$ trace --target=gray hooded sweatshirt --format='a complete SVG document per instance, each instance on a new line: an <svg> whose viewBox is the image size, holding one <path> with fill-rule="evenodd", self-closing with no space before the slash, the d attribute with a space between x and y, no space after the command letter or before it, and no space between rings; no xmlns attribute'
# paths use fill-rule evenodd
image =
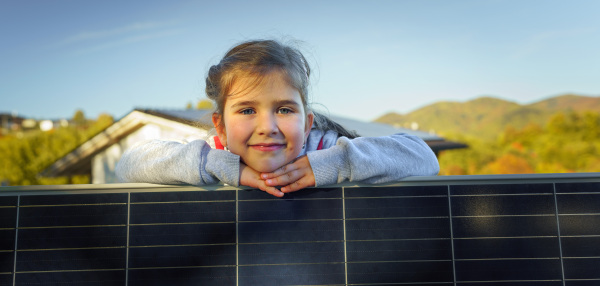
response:
<svg viewBox="0 0 600 286"><path fill-rule="evenodd" d="M329 185L346 181L373 184L389 183L411 176L436 176L440 170L436 156L427 144L418 137L401 133L389 136L377 137L361 137L353 139L338 136L337 132L312 129L305 146L299 156L306 155L312 168L317 186ZM233 186L239 186L240 156L227 151L214 148L214 141L198 140L186 142L155 140L144 141L132 147L124 153L117 165L116 172L118 179L122 182L132 182L166 184L180 184L203 185L223 183ZM321 150L316 150L321 139L323 143Z"/></svg>

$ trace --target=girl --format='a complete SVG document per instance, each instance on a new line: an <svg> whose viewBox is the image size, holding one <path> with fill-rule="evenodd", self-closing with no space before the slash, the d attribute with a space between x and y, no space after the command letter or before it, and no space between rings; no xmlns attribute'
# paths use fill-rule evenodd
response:
<svg viewBox="0 0 600 286"><path fill-rule="evenodd" d="M144 142L124 153L116 169L117 175L122 182L141 182L165 184L186 183L196 185L216 184L220 181L233 186L243 185L257 188L279 197L306 187L328 185L345 181L369 183L384 183L398 180L408 176L437 175L439 167L436 157L430 148L420 138L404 134L399 134L383 137L360 137L310 109L308 99L310 68L302 54L296 49L273 40L244 42L229 50L220 62L210 68L206 80L206 95L216 102L216 110L213 114L212 119L217 135L207 141L199 140L184 144L179 142L155 140Z"/></svg>

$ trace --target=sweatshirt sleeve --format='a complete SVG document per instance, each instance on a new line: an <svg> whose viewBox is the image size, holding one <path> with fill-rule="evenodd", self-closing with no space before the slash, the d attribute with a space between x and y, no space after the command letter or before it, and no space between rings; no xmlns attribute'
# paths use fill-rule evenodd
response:
<svg viewBox="0 0 600 286"><path fill-rule="evenodd" d="M326 149L308 152L307 155L315 176L316 186L328 185L347 181L374 184L393 182L409 176L436 176L439 171L439 165L436 156L428 145L419 137L401 133L389 136L379 137L362 137L351 139L344 137L339 137L334 145Z"/></svg>
<svg viewBox="0 0 600 286"><path fill-rule="evenodd" d="M181 184L202 185L215 184L221 182L234 186L239 186L239 156L223 150L212 149L205 141L199 140L183 143L175 141L150 140L139 143L127 150L122 156L116 167L116 174L120 182L129 182L167 184Z"/></svg>

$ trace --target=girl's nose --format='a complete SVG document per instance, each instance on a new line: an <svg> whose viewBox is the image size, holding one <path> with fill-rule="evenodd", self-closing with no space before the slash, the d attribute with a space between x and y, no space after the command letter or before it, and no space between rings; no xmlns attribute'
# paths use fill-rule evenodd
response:
<svg viewBox="0 0 600 286"><path fill-rule="evenodd" d="M261 116L259 116L257 130L259 134L263 135L270 134L274 134L278 132L278 129L275 117L271 114L264 114Z"/></svg>

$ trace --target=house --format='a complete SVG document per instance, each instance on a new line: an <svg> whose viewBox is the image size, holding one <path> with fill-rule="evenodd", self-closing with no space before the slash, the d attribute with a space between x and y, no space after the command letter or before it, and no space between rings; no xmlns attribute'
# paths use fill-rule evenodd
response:
<svg viewBox="0 0 600 286"><path fill-rule="evenodd" d="M20 130L22 127L23 121L27 120L26 119L15 114L11 113L0 113L0 134L10 131Z"/></svg>
<svg viewBox="0 0 600 286"><path fill-rule="evenodd" d="M214 134L210 110L196 110L136 109L131 112L54 163L40 174L43 176L54 177L81 175L90 175L91 183L97 184L117 182L114 170L117 163L124 151L136 143L144 140L159 138L191 141L197 139L202 139ZM353 130L362 136L382 136L402 132L418 136L428 144L436 154L443 150L462 148L467 146L463 144L449 141L435 135L420 131L397 128L385 124L364 122L346 118L331 116L332 119L349 130Z"/></svg>

